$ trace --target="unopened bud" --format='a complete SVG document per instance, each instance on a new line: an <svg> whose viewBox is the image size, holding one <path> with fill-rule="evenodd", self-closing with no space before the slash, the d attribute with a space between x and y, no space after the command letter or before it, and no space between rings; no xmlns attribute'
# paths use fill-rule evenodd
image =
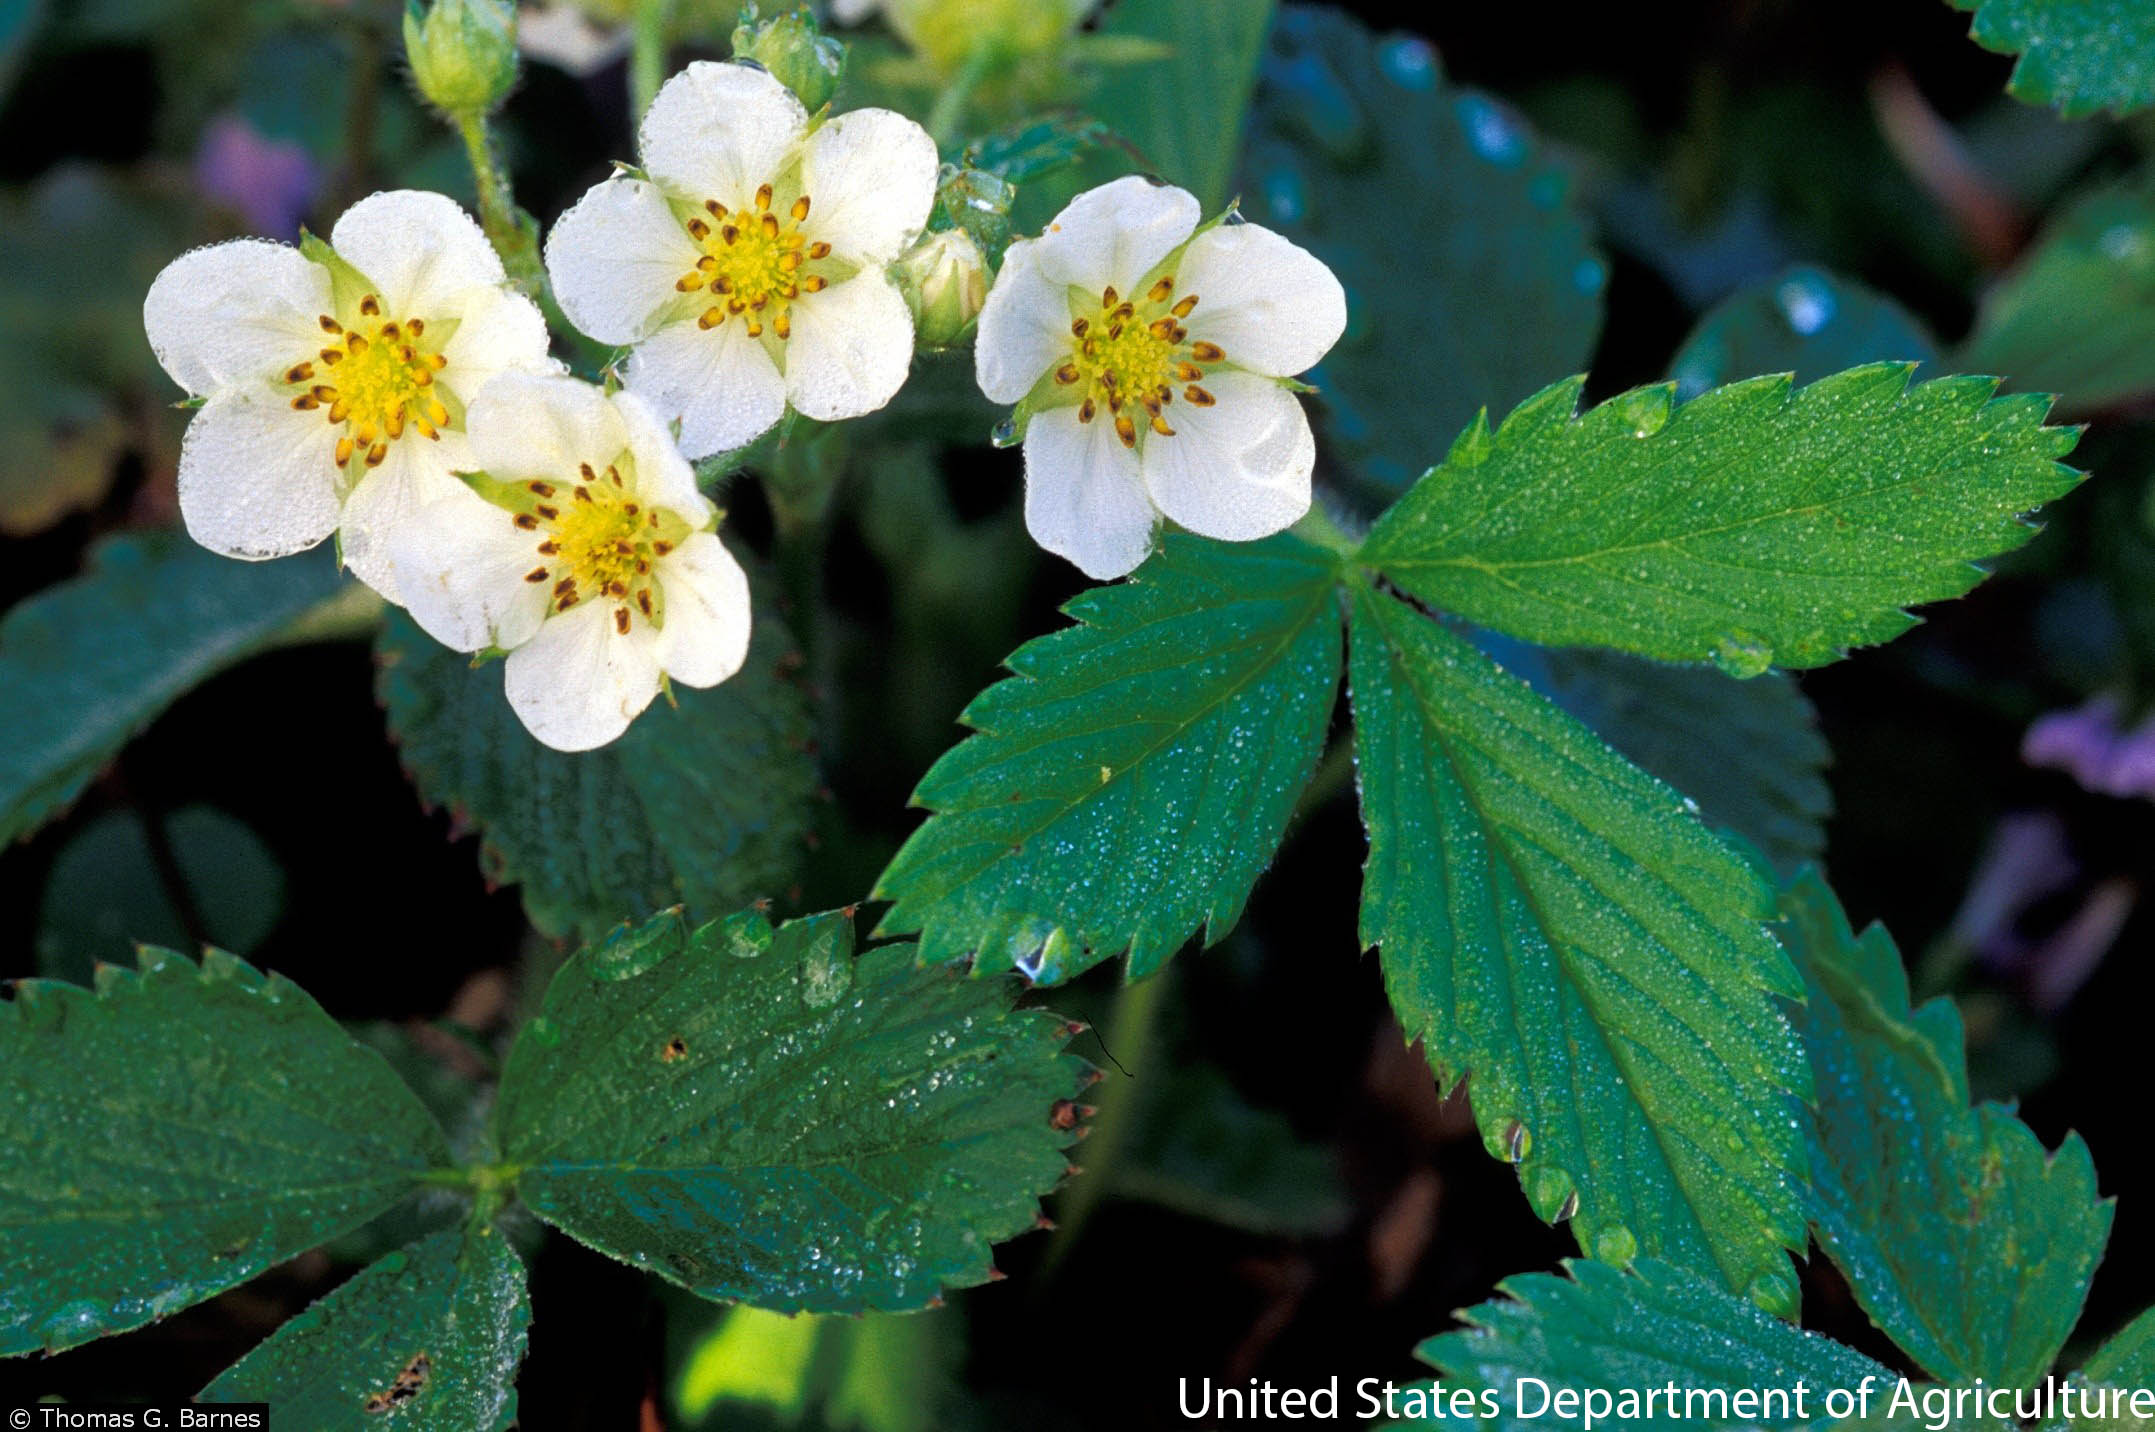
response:
<svg viewBox="0 0 2155 1432"><path fill-rule="evenodd" d="M986 261L974 239L962 230L952 229L929 233L896 262L895 275L914 315L917 344L926 349L947 348L960 342L970 333L985 301L988 285Z"/></svg>
<svg viewBox="0 0 2155 1432"><path fill-rule="evenodd" d="M1093 7L1095 0L884 0L883 9L887 23L915 53L944 73L953 73L974 56L984 54L1000 63L1049 53L1063 46Z"/></svg>
<svg viewBox="0 0 2155 1432"><path fill-rule="evenodd" d="M403 26L407 58L417 87L428 102L450 115L483 114L493 109L511 89L517 76L516 11L510 0L437 0L423 12L417 0L408 0Z"/></svg>
<svg viewBox="0 0 2155 1432"><path fill-rule="evenodd" d="M837 39L822 34L805 6L767 20L761 18L752 4L743 8L731 41L734 58L755 62L795 93L811 114L828 104L838 85L846 49Z"/></svg>

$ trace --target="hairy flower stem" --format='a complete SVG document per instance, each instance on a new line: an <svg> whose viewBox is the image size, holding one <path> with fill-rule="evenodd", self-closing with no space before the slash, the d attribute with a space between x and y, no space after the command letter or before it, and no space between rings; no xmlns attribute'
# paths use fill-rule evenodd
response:
<svg viewBox="0 0 2155 1432"><path fill-rule="evenodd" d="M674 0L639 0L633 12L630 75L631 129L638 127L664 80L668 48L667 35L674 8Z"/></svg>
<svg viewBox="0 0 2155 1432"><path fill-rule="evenodd" d="M959 137L972 95L994 62L988 45L980 45L973 50L955 76L938 94L924 125L940 152L948 153Z"/></svg>

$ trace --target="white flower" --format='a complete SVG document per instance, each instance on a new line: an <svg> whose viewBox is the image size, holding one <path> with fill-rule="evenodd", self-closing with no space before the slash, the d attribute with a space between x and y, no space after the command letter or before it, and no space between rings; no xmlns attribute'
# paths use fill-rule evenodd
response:
<svg viewBox="0 0 2155 1432"><path fill-rule="evenodd" d="M659 692L666 677L695 688L716 685L739 670L749 645L750 609L746 576L715 534L716 513L655 411L630 392L611 395L571 377L507 375L490 384L470 405L467 431L477 471L400 531L393 546L398 580L411 614L432 636L459 650L506 649L505 684L509 702L534 737L559 750L586 750L616 739Z"/></svg>
<svg viewBox="0 0 2155 1432"><path fill-rule="evenodd" d="M1024 443L1027 524L1036 541L1100 580L1124 575L1144 560L1157 512L1196 534L1249 541L1281 530L1308 510L1315 451L1308 419L1284 380L1316 364L1344 331L1344 290L1322 261L1272 231L1244 222L1198 228L1200 209L1191 193L1129 176L1079 195L1037 239L1013 243L979 318L976 378L990 400L1021 405L1029 420Z"/></svg>
<svg viewBox="0 0 2155 1432"><path fill-rule="evenodd" d="M166 266L145 297L144 322L151 345L172 379L205 402L187 428L177 477L182 516L193 539L212 550L249 560L302 551L339 530L343 559L360 578L392 600L398 599L383 536L420 507L459 486L451 472L471 464L462 429L465 405L490 378L505 371L552 369L544 320L530 300L508 289L501 263L476 223L450 200L434 193L394 190L359 201L335 223L326 252L249 239L195 249Z"/></svg>
<svg viewBox="0 0 2155 1432"><path fill-rule="evenodd" d="M547 245L547 265L563 309L576 326L600 342L636 346L624 372L627 384L680 426L681 449L692 459L748 443L777 422L788 406L819 421L854 417L883 407L904 383L914 347L907 305L885 272L924 226L932 204L938 167L935 145L915 122L885 109L859 109L813 127L799 99L766 72L737 64L698 61L665 83L642 122L640 145L648 179L621 174L598 185L557 222Z"/></svg>

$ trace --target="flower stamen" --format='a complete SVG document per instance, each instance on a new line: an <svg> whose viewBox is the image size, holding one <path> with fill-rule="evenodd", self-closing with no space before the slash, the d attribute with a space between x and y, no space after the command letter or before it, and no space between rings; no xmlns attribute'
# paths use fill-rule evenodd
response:
<svg viewBox="0 0 2155 1432"><path fill-rule="evenodd" d="M821 291L829 282L825 275L803 272L804 266L830 256L830 244L808 241L800 230L812 208L808 194L797 195L785 209L785 219L773 211L777 193L767 182L756 191L753 213L744 220L725 222L730 211L716 199L704 201L704 211L720 223L716 231L699 216L684 222L689 235L703 251L694 268L677 280L675 288L685 294L706 291L727 301L707 307L698 316L698 326L707 331L725 323L729 317L742 316L748 337L760 338L768 327L781 341L790 337L793 327L789 306L803 294Z"/></svg>
<svg viewBox="0 0 2155 1432"><path fill-rule="evenodd" d="M298 390L289 402L298 411L324 409L329 424L345 428L334 449L334 462L341 470L362 456L365 467L379 466L386 458L391 443L401 438L408 426L431 441L452 421L448 406L432 391L436 373L447 367L447 358L420 345L427 326L423 318L385 319L379 295L365 294L357 307L361 317L381 321L347 326L330 314L317 315L319 328L334 340L311 359L292 364L282 375L285 384ZM317 362L332 372L333 381L317 381Z"/></svg>
<svg viewBox="0 0 2155 1432"><path fill-rule="evenodd" d="M625 456L601 469L588 462L559 484L530 479L501 500L511 508L511 522L518 531L539 536L534 548L542 561L523 577L530 584L551 583L548 605L555 613L566 612L587 599L615 602L612 619L618 632L627 634L635 612L656 625L663 621L663 592L655 580L654 563L690 532L686 521L668 510L648 507L634 496L632 483L622 473ZM566 486L571 501L564 506L551 501Z"/></svg>
<svg viewBox="0 0 2155 1432"><path fill-rule="evenodd" d="M1105 332L1097 332L1090 317L1076 317L1069 326L1073 341L1071 359L1052 370L1058 385L1080 388L1079 422L1090 423L1103 404L1112 415L1116 433L1126 447L1136 448L1141 433L1137 419L1122 412L1126 404L1136 404L1146 415L1145 427L1161 438L1176 436L1162 409L1175 400L1177 383L1183 385L1182 396L1195 406L1210 407L1217 400L1199 385L1210 367L1225 362L1226 355L1218 345L1203 341L1188 343L1188 331L1178 322L1198 307L1198 295L1190 294L1167 306L1175 291L1174 275L1164 275L1148 287L1141 300L1125 300L1111 284L1102 290L1099 301Z"/></svg>

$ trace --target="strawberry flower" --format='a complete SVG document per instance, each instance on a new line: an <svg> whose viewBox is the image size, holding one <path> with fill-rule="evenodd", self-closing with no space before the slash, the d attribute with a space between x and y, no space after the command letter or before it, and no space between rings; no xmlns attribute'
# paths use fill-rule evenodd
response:
<svg viewBox="0 0 2155 1432"><path fill-rule="evenodd" d="M620 174L597 185L554 226L545 255L555 290L570 321L599 342L632 346L625 382L679 428L682 451L692 459L746 444L776 423L788 407L826 422L858 416L885 406L907 376L914 344L911 314L886 271L923 228L932 205L938 165L935 146L918 124L891 111L864 108L815 124L795 95L766 72L736 63L697 62L666 82L645 117L639 138L645 174Z"/></svg>
<svg viewBox="0 0 2155 1432"><path fill-rule="evenodd" d="M1013 243L980 315L975 357L978 385L992 401L1017 405L1025 430L1026 520L1034 539L1100 580L1121 576L1145 560L1158 515L1200 535L1250 541L1284 529L1308 510L1315 451L1310 426L1288 380L1317 363L1342 334L1346 317L1344 291L1324 263L1271 230L1238 221L1199 226L1199 203L1186 191L1131 176L1080 194L1036 239Z"/></svg>
<svg viewBox="0 0 2155 1432"><path fill-rule="evenodd" d="M615 740L671 679L693 687L711 687L737 672L745 658L751 626L746 574L714 533L717 515L654 409L631 392L613 394L566 376L507 375L493 382L471 405L467 418L470 452L479 469L399 531L393 546L398 582L411 615L431 634L456 650L506 651L505 688L510 705L535 737L558 750L585 750Z"/></svg>
<svg viewBox="0 0 2155 1432"><path fill-rule="evenodd" d="M144 322L150 342L166 372L201 403L185 434L178 475L180 510L191 537L209 549L250 561L288 555L339 532L342 558L359 577L391 600L399 600L383 539L413 512L460 486L451 473L471 465L463 428L466 405L486 382L504 372L550 370L547 331L537 307L509 288L502 265L476 222L438 193L396 191L375 194L345 211L325 244L311 237L301 249L249 238L195 249L165 267L145 297Z"/></svg>

